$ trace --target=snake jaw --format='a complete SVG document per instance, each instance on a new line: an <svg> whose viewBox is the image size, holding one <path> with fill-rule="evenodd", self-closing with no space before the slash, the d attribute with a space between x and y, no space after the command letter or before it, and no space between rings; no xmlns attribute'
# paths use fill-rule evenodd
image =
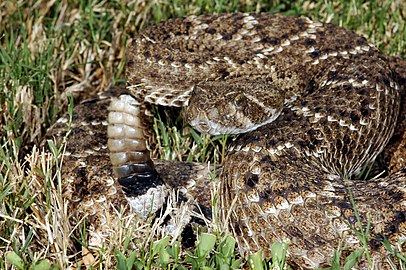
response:
<svg viewBox="0 0 406 270"><path fill-rule="evenodd" d="M200 112L197 117L196 117L188 123L196 130L202 133L213 135L231 134L234 135L248 132L257 129L257 128L272 122L279 116L280 112L278 109L269 109L269 114L273 116L263 122L257 123L253 122L249 117L240 112L236 112L235 114L227 114L222 117L217 119L213 117L214 113L210 113L210 117L204 112ZM234 125L227 124L227 122L234 123Z"/></svg>

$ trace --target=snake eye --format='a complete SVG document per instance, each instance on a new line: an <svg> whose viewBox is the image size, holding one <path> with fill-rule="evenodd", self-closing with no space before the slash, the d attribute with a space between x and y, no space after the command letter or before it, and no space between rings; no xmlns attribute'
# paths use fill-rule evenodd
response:
<svg viewBox="0 0 406 270"><path fill-rule="evenodd" d="M208 123L204 121L200 121L199 123L199 127L201 131L201 132L206 133L210 130L210 127Z"/></svg>
<svg viewBox="0 0 406 270"><path fill-rule="evenodd" d="M237 107L243 107L246 103L246 98L244 94L238 94L233 101L233 104Z"/></svg>

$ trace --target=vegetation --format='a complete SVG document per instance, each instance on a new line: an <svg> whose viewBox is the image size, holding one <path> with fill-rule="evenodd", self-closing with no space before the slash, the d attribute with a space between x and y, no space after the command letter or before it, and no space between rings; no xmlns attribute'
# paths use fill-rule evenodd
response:
<svg viewBox="0 0 406 270"><path fill-rule="evenodd" d="M131 269L152 268L185 269L191 266L204 269L218 268L225 269L241 267L244 261L234 253L235 241L228 235L201 233L195 248L184 256L178 257L184 252L177 241L157 237L141 237L142 233L149 234L148 230L136 230L137 240L130 236L130 232L123 230L116 237L98 249L88 247L85 220L71 228L68 224L66 203L62 198L60 169L63 164L61 157L63 145L49 144L51 150L46 150L41 143L46 131L57 118L68 112L69 104L75 104L108 87L125 82L125 45L136 32L148 25L173 17L195 14L242 11L280 13L293 16L304 15L350 29L367 37L370 42L389 54L405 57L406 22L406 3L400 0L346 1L333 1L233 0L229 1L139 0L113 1L89 0L72 1L66 0L9 0L0 3L0 269L25 269L106 268ZM216 158L221 160L226 141L224 137L202 139L193 132L185 133L181 122L168 121L163 126L158 116L155 127L160 137L156 155L167 158L200 161ZM248 259L251 269L278 267L283 266L286 249L284 245L276 243L274 247L278 258L270 262L263 262L259 253ZM346 267L350 267L357 253L346 261ZM69 239L73 239L78 246L68 248ZM338 251L333 266L340 268ZM70 103L69 96L75 97Z"/></svg>

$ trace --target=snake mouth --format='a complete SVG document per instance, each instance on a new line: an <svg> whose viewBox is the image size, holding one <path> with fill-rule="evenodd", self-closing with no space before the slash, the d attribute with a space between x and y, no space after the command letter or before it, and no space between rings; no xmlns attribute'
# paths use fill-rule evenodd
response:
<svg viewBox="0 0 406 270"><path fill-rule="evenodd" d="M233 115L229 115L224 119L218 119L216 118L212 120L212 118L207 116L205 113L200 113L199 116L189 122L190 125L196 130L202 133L211 135L215 136L225 134L235 135L244 133L252 131L264 125L268 124L272 122L279 116L280 113L281 112L275 109L271 114L273 116L257 123L253 121L241 113L237 112Z"/></svg>
<svg viewBox="0 0 406 270"><path fill-rule="evenodd" d="M237 134L242 132L237 132L235 131L236 129L232 127L228 127L223 125L218 124L217 122L211 121L207 119L198 119L196 120L195 120L190 123L193 128L198 131L205 134L215 135L228 134Z"/></svg>

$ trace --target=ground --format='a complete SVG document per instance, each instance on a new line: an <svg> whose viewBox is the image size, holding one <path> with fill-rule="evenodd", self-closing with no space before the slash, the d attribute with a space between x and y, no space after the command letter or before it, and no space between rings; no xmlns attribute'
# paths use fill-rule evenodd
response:
<svg viewBox="0 0 406 270"><path fill-rule="evenodd" d="M178 268L206 264L217 268L221 264L215 255L207 259L205 249L211 249L213 238L209 235L202 236L200 244L194 250L197 259L175 259L178 249L175 244L170 245L163 240L154 244L146 241L138 243L124 232L100 249L89 253L86 243L86 225L83 221L69 231L66 222L65 206L58 183L63 180L58 173L63 165L60 155L64 145L54 145L49 152L40 147L46 131L56 119L67 112L70 104L75 104L97 92L125 81L125 45L137 31L148 25L173 17L195 14L241 11L280 13L292 16L306 16L350 29L364 36L387 54L405 57L406 22L406 3L400 0L360 1L252 1L248 0L216 1L167 1L163 0L105 1L37 1L24 0L20 1L1 1L0 6L0 198L0 269L25 269L78 268L80 264L87 268L98 267L102 268L137 269L143 264L147 268L164 266L167 259ZM213 149L209 137L199 141L192 131L183 137L180 123L169 122L167 127L156 126L161 139L155 155L168 159L179 159L205 162L214 157L210 153ZM216 242L223 240L223 245L217 247L218 254L226 254L232 263L232 239L220 235ZM129 246L144 247L139 250L132 251ZM66 245L73 242L74 248ZM221 160L221 146L218 156Z"/></svg>

